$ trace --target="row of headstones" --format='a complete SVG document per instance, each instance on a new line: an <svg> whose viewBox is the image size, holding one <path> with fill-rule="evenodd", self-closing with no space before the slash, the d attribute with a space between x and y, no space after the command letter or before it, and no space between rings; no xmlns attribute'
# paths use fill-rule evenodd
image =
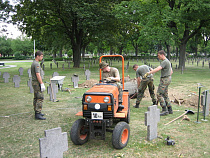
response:
<svg viewBox="0 0 210 158"><path fill-rule="evenodd" d="M31 71L30 67L27 72L28 72L29 79L27 83L28 86L30 90L30 93L33 93L32 80ZM14 75L13 79L14 85L15 88L19 87L21 79L19 75ZM74 88L78 88L79 76L77 75L73 75L72 78L72 80ZM9 82L10 74L8 72L4 72L3 74L4 82L7 83ZM89 69L85 70L86 81L87 80L91 79L90 78L91 73ZM23 68L19 68L19 71L20 75L23 75ZM53 76L58 76L60 75L56 72L54 72L52 76L55 77ZM1 73L0 71L0 75L1 77Z"/></svg>
<svg viewBox="0 0 210 158"><path fill-rule="evenodd" d="M63 152L68 150L68 139L67 132L64 132L62 133L61 127L57 127L59 128L55 128L47 130L44 131L45 135L45 137L43 138L39 138L40 153L40 157L42 158L46 157L50 157L63 158ZM147 140L151 141L152 140L156 138L157 138L157 124L160 120L160 109L157 108L157 105L155 105L148 107L148 112L145 112L145 124L147 127Z"/></svg>

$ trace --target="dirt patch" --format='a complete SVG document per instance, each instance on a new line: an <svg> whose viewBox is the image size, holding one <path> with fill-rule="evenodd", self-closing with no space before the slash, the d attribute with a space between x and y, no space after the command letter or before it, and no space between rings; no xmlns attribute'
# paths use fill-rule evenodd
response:
<svg viewBox="0 0 210 158"><path fill-rule="evenodd" d="M169 99L170 99L172 103L183 106L192 106L197 107L198 105L198 95L195 93L188 91L182 90L182 88L180 87L176 89L170 89L169 87ZM146 99L151 99L150 96L148 88L145 90L144 97ZM179 103L178 101L180 101L180 105Z"/></svg>
<svg viewBox="0 0 210 158"><path fill-rule="evenodd" d="M90 88L94 86L96 84L100 82L98 80L90 79L91 80L87 80L83 83L78 85L79 87Z"/></svg>

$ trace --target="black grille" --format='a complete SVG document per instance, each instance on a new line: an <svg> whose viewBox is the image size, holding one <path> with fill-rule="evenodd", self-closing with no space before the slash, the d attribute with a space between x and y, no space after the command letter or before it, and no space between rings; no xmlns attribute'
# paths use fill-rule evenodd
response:
<svg viewBox="0 0 210 158"><path fill-rule="evenodd" d="M104 119L108 119L113 117L113 112L111 111L104 111L106 112L102 111L94 111L95 112L103 112L103 117ZM84 110L83 113L83 117L91 118L91 111L86 110L88 111ZM92 111L92 112L93 112L93 111Z"/></svg>

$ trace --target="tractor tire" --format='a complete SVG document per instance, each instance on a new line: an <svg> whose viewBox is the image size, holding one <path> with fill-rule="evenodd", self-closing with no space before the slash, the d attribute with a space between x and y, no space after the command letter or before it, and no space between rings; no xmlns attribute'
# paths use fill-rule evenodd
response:
<svg viewBox="0 0 210 158"><path fill-rule="evenodd" d="M80 119L76 120L73 124L70 132L70 136L72 141L75 145L82 145L88 141L89 137L89 132L86 132L85 134L85 120L83 119Z"/></svg>
<svg viewBox="0 0 210 158"><path fill-rule="evenodd" d="M130 129L129 125L125 122L118 122L113 131L112 138L112 143L113 147L117 149L121 149L125 147L126 147L127 144L129 140L130 133Z"/></svg>

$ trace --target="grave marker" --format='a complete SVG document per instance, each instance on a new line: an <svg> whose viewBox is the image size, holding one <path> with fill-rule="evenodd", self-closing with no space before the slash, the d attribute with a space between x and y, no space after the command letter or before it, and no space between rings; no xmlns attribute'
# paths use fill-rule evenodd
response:
<svg viewBox="0 0 210 158"><path fill-rule="evenodd" d="M54 72L52 75L52 77L57 76L59 76L59 73L58 72Z"/></svg>
<svg viewBox="0 0 210 158"><path fill-rule="evenodd" d="M16 75L15 74L13 78L14 86L15 88L19 87L20 80L20 76Z"/></svg>
<svg viewBox="0 0 210 158"><path fill-rule="evenodd" d="M210 99L210 95L209 90L205 90L203 93L203 95L201 97L201 105L203 105L203 114L204 112L205 110L205 116L208 116L209 114Z"/></svg>
<svg viewBox="0 0 210 158"><path fill-rule="evenodd" d="M30 93L34 93L34 92L32 84L32 78L28 78L30 79L27 81L27 84L30 90Z"/></svg>
<svg viewBox="0 0 210 158"><path fill-rule="evenodd" d="M63 152L68 150L68 141L67 132L60 133L62 132L60 127L52 129L46 130L45 131L45 137L43 138L39 138L40 153L40 157L43 158L47 158L45 157L52 158L63 158Z"/></svg>
<svg viewBox="0 0 210 158"><path fill-rule="evenodd" d="M75 88L79 88L78 87L79 76L76 74L74 74L71 79L73 83L73 87Z"/></svg>
<svg viewBox="0 0 210 158"><path fill-rule="evenodd" d="M9 82L10 74L8 72L4 72L3 74L4 82L7 83Z"/></svg>
<svg viewBox="0 0 210 158"><path fill-rule="evenodd" d="M23 75L23 68L21 66L18 71L19 71L19 74L20 76Z"/></svg>
<svg viewBox="0 0 210 158"><path fill-rule="evenodd" d="M31 72L31 68L28 68L27 73L28 73L28 77L31 78L32 77Z"/></svg>
<svg viewBox="0 0 210 158"><path fill-rule="evenodd" d="M49 83L48 89L48 93L50 96L50 101L56 102L56 93L58 93L58 85L57 87L55 83L51 83L50 85Z"/></svg>
<svg viewBox="0 0 210 158"><path fill-rule="evenodd" d="M91 73L89 69L88 68L85 72L86 80L90 80L90 77Z"/></svg>
<svg viewBox="0 0 210 158"><path fill-rule="evenodd" d="M150 106L149 105L148 110L149 111L145 112L145 124L147 127L147 140L151 141L152 140L156 138L157 138L157 124L160 120L160 109L157 108L157 105L152 105L154 106Z"/></svg>

